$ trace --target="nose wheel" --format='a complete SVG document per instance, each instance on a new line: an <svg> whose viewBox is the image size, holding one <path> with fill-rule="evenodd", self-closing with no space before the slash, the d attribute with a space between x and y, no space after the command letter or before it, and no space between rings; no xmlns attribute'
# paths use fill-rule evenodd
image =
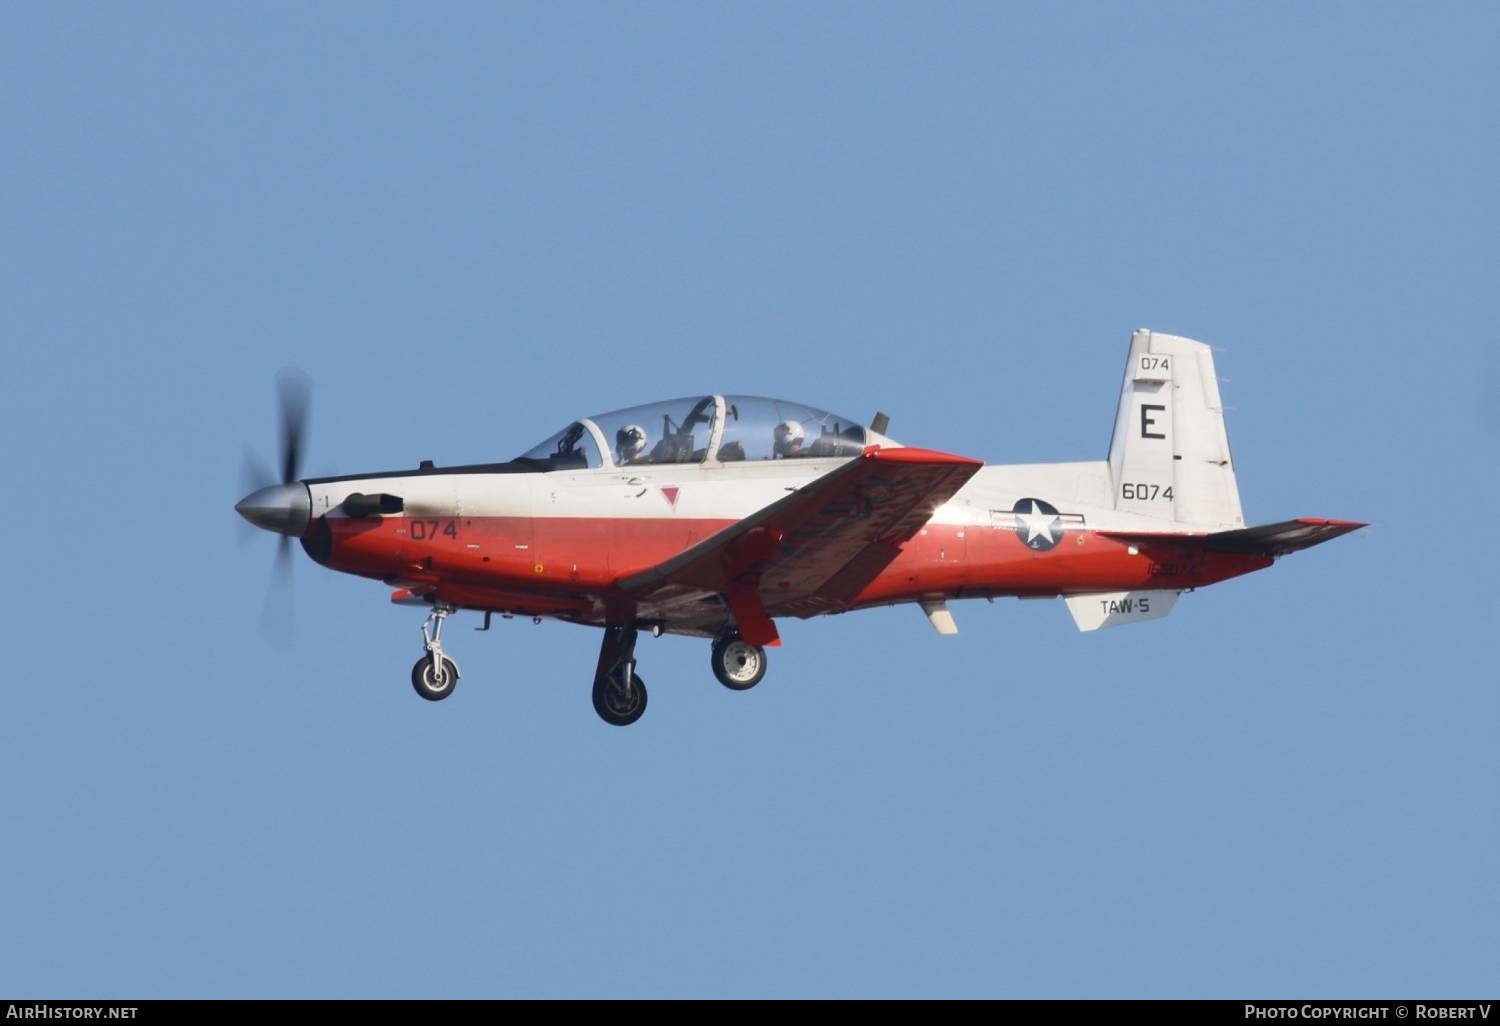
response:
<svg viewBox="0 0 1500 1026"><path fill-rule="evenodd" d="M440 701L450 696L455 689L459 674L456 663L444 653L441 640L441 630L444 620L457 608L444 602L435 605L422 625L425 653L413 666L411 677L413 687L419 696L429 701Z"/></svg>
<svg viewBox="0 0 1500 1026"><path fill-rule="evenodd" d="M711 653L711 664L715 676L720 683L731 690L742 691L752 688L763 679L767 666L766 654L763 647L747 643L736 633L730 632L719 636L714 642Z"/></svg>
<svg viewBox="0 0 1500 1026"><path fill-rule="evenodd" d="M430 701L438 701L448 697L454 690L458 676L456 667L450 658L443 657L439 665L432 655L425 655L417 661L412 670L412 680L413 686L419 696Z"/></svg>

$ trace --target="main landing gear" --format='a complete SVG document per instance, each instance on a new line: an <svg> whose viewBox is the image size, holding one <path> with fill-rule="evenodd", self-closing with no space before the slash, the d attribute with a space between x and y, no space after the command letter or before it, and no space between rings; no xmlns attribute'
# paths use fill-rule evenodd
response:
<svg viewBox="0 0 1500 1026"><path fill-rule="evenodd" d="M638 631L635 626L608 626L605 631L592 690L593 705L598 715L607 723L617 726L634 724L643 714L647 704L647 693L644 682L635 672L636 662L634 652Z"/></svg>
<svg viewBox="0 0 1500 1026"><path fill-rule="evenodd" d="M731 630L719 635L714 641L711 652L711 665L715 676L720 683L731 690L742 691L752 688L763 679L767 666L765 648L745 642L737 632Z"/></svg>
<svg viewBox="0 0 1500 1026"><path fill-rule="evenodd" d="M644 713L647 703L647 693L644 682L636 672L635 647L639 631L635 625L606 627L592 690L593 705L600 718L611 725L625 726L636 722ZM768 664L764 647L747 643L736 631L728 630L718 636L712 645L711 664L715 677L727 688L738 691L749 690L763 679Z"/></svg>
<svg viewBox="0 0 1500 1026"><path fill-rule="evenodd" d="M436 603L421 626L426 652L413 666L411 678L413 686L419 696L429 701L440 701L453 693L459 676L457 665L444 652L441 641L442 622L457 608L447 603Z"/></svg>

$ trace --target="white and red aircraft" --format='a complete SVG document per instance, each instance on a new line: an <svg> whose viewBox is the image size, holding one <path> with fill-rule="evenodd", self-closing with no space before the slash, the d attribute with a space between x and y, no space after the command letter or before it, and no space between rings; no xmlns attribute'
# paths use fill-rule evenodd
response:
<svg viewBox="0 0 1500 1026"><path fill-rule="evenodd" d="M1270 566L1276 558L1366 526L1358 522L1307 518L1245 528L1210 348L1197 341L1140 330L1133 335L1108 459L1095 462L991 466L967 457L901 445L886 437L887 417L878 414L870 426L798 403L740 395L710 395L645 405L580 419L509 462L297 480L305 427L305 395L292 386L283 390L282 482L253 491L235 509L255 525L298 540L317 563L393 586L392 601L427 607L423 654L411 671L416 693L432 702L451 696L461 673L440 640L444 618L461 608L513 616L552 617L605 630L592 686L595 710L608 724L628 725L642 716L648 697L634 655L640 630L712 638L711 669L725 687L742 691L758 684L766 671L766 647L779 645L776 617L807 617L896 603L918 604L939 634L956 634L949 599L1062 597L1081 631L1167 616L1180 593Z"/></svg>

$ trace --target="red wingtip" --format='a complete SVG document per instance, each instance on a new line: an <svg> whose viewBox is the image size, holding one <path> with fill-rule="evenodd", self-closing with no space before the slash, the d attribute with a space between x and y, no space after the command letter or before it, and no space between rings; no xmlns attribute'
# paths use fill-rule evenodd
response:
<svg viewBox="0 0 1500 1026"><path fill-rule="evenodd" d="M862 456L866 459L876 459L883 462L925 464L948 464L956 466L983 466L984 461L939 451L914 447L883 447L873 444L864 450Z"/></svg>

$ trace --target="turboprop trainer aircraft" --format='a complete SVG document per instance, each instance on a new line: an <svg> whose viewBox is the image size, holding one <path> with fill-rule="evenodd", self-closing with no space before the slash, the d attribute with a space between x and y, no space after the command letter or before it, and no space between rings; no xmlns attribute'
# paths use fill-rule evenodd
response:
<svg viewBox="0 0 1500 1026"><path fill-rule="evenodd" d="M1276 558L1366 526L1354 521L1305 518L1245 527L1210 348L1193 340L1140 330L1133 335L1107 460L1006 466L894 442L882 413L869 424L789 401L714 393L579 418L517 458L502 463L389 471L298 480L306 417L305 391L283 385L281 482L254 491L235 507L252 524L300 541L310 558L331 569L383 581L397 603L425 607L424 648L410 675L417 694L433 702L452 696L461 672L440 638L444 619L460 609L510 616L549 617L604 630L591 693L598 716L613 725L633 724L647 707L647 688L635 668L639 632L711 638L711 667L719 682L735 691L755 687L767 671L766 647L780 645L776 621L899 603L917 605L940 635L958 633L948 602L962 598L1061 597L1081 631L1166 617L1181 593L1270 566Z"/></svg>

